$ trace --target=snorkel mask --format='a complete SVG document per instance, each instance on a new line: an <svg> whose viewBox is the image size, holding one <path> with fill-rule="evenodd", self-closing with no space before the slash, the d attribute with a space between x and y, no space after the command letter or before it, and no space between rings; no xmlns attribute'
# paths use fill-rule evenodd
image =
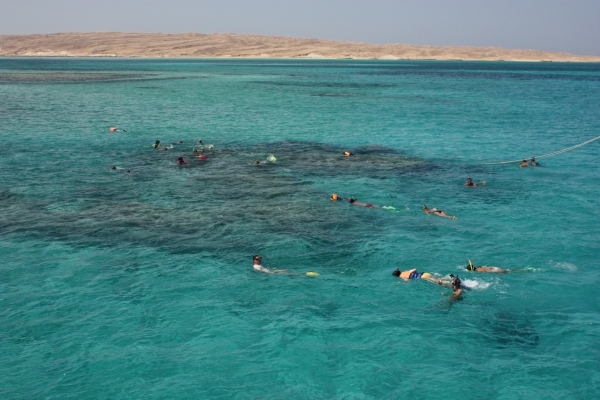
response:
<svg viewBox="0 0 600 400"><path fill-rule="evenodd" d="M258 255L252 255L253 261L258 260L258 262L261 266L262 264L262 257L261 257Z"/></svg>
<svg viewBox="0 0 600 400"><path fill-rule="evenodd" d="M451 275L449 276L453 278L451 284L452 288L454 289L458 286L460 286L461 281L458 276L459 275L455 276Z"/></svg>
<svg viewBox="0 0 600 400"><path fill-rule="evenodd" d="M400 271L398 267L397 267L395 271L392 272L392 275L398 277L399 277L401 272Z"/></svg>
<svg viewBox="0 0 600 400"><path fill-rule="evenodd" d="M475 269L471 261L472 260L469 260L469 264L466 268L466 270L471 271L475 270Z"/></svg>

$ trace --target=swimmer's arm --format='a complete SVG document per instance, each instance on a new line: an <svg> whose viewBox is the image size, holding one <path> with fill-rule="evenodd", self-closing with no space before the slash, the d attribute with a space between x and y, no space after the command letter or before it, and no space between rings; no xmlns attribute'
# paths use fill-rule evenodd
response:
<svg viewBox="0 0 600 400"><path fill-rule="evenodd" d="M449 284L445 282L441 279L438 279L436 283L441 286L444 287L448 288L452 288L451 284Z"/></svg>

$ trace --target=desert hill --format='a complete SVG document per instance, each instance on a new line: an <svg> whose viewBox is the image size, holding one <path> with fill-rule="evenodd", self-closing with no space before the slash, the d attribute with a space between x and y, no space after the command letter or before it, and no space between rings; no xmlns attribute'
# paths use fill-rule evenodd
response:
<svg viewBox="0 0 600 400"><path fill-rule="evenodd" d="M0 35L0 56L31 56L46 57L51 56L74 57L185 57L194 58L209 57L264 58L343 58L363 59L468 60L547 61L600 62L600 56L580 56L567 53L485 47L461 47L423 46L400 44L369 44L365 43L269 36L230 34L200 34L192 33L176 34L100 32L98 33L70 33L19 35Z"/></svg>

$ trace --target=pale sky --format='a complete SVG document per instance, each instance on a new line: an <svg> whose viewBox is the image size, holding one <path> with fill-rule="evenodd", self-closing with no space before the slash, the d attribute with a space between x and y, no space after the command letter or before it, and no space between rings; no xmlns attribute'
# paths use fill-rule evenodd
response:
<svg viewBox="0 0 600 400"><path fill-rule="evenodd" d="M560 51L583 55L600 55L600 0L336 0L79 0L0 0L0 34L15 34L110 31L180 33L185 32L208 33L245 33L381 43L401 43L422 45L483 46Z"/></svg>

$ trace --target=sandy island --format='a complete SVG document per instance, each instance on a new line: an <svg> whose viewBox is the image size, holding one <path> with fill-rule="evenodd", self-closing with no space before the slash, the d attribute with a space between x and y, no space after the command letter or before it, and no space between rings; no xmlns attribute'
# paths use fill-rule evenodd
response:
<svg viewBox="0 0 600 400"><path fill-rule="evenodd" d="M287 37L231 34L198 34L194 33L176 34L100 32L98 33L67 33L24 35L0 35L0 56L63 57L158 57L181 58L308 58L399 60L400 59L423 60L553 61L558 62L600 62L600 56L580 56L567 53L485 47L420 46L401 44L373 44Z"/></svg>

